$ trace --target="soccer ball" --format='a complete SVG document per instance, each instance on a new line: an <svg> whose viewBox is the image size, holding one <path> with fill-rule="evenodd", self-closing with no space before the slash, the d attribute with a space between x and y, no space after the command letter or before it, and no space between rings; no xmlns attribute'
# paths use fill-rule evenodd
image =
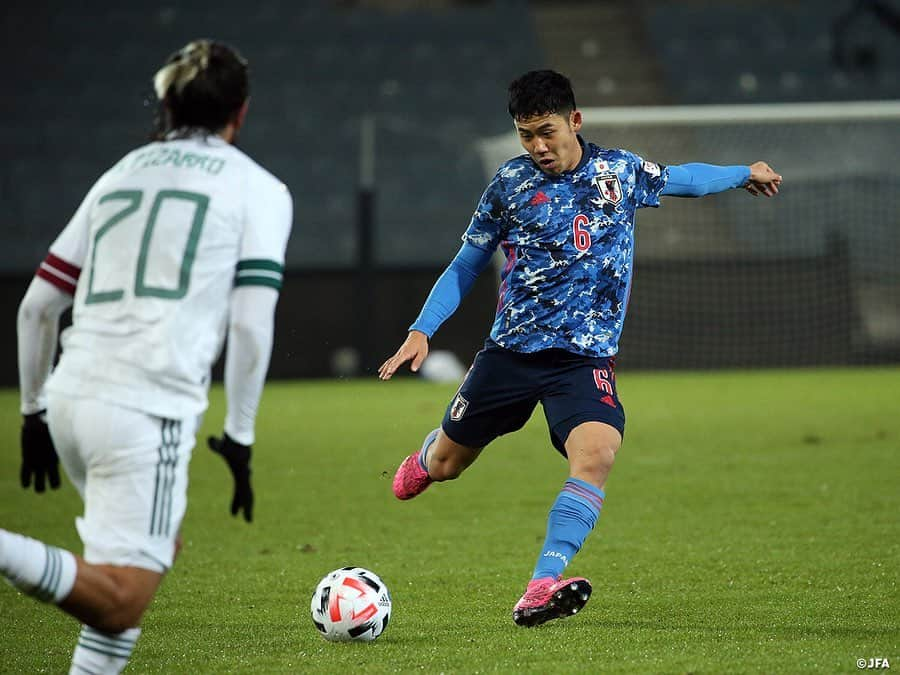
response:
<svg viewBox="0 0 900 675"><path fill-rule="evenodd" d="M331 641L374 641L388 626L392 605L389 591L381 579L371 571L358 567L345 567L329 573L319 582L311 599L311 611L313 623L325 639Z"/></svg>

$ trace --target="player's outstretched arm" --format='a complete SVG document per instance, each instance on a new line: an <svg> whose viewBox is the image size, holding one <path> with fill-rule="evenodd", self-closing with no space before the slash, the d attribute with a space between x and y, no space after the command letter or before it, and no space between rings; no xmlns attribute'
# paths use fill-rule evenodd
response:
<svg viewBox="0 0 900 675"><path fill-rule="evenodd" d="M428 336L424 333L417 330L411 330L406 339L394 355L385 361L379 369L379 377L383 380L389 380L397 369L405 363L411 361L411 370L416 373L428 354Z"/></svg>
<svg viewBox="0 0 900 675"><path fill-rule="evenodd" d="M432 289L419 316L411 327L408 336L396 353L379 367L379 377L383 380L389 379L401 365L411 360L411 371L417 372L428 353L428 340L445 320L456 310L463 297L468 293L477 277L490 262L493 252L478 247L466 242L439 278Z"/></svg>
<svg viewBox="0 0 900 675"><path fill-rule="evenodd" d="M767 197L771 197L778 194L779 188L782 182L782 176L774 171L766 162L758 161L750 165L750 177L745 189L753 195L757 196L761 194Z"/></svg>
<svg viewBox="0 0 900 675"><path fill-rule="evenodd" d="M666 183L661 192L663 196L689 197L693 198L720 193L735 188L744 188L754 195L762 194L769 197L777 194L782 178L764 162L757 162L749 166L745 165L724 166L702 163L691 163L668 166L668 175Z"/></svg>

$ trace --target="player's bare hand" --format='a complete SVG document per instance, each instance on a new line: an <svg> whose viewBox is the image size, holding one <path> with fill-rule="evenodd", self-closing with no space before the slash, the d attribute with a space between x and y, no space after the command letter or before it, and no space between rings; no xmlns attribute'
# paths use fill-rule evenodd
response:
<svg viewBox="0 0 900 675"><path fill-rule="evenodd" d="M750 165L751 174L745 189L754 196L763 195L767 197L771 197L778 194L779 188L782 181L782 176L774 171L768 164L762 161L758 161Z"/></svg>
<svg viewBox="0 0 900 675"><path fill-rule="evenodd" d="M410 368L413 372L417 372L422 363L428 354L428 337L420 331L412 330L396 353L382 364L378 372L380 379L389 380L398 368L408 361L412 361Z"/></svg>

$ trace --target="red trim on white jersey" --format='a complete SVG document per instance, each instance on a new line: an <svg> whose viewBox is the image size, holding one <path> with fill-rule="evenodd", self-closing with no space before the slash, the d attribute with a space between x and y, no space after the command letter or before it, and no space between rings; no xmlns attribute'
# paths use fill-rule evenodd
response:
<svg viewBox="0 0 900 675"><path fill-rule="evenodd" d="M58 257L52 253L49 253L36 272L37 276L47 281L69 295L74 295L77 283L81 270L80 268Z"/></svg>

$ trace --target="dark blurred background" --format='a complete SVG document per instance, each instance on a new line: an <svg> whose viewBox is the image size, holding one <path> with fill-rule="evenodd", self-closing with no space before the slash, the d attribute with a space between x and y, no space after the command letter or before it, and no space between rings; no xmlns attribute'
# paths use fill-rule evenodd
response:
<svg viewBox="0 0 900 675"><path fill-rule="evenodd" d="M3 11L3 62L7 63L0 126L2 136L0 274L9 358L0 363L0 382L15 384L15 312L33 271L92 183L123 154L146 140L152 122L151 77L167 55L197 37L212 37L235 45L250 62L252 103L240 146L288 184L296 211L271 368L273 378L365 374L398 347L439 272L454 254L480 194L499 161L517 152L506 110L506 84L527 69L551 67L571 76L581 108L702 104L887 101L900 99L900 8L896 1L669 2L286 0L115 3L99 0L89 3L7 1ZM637 274L619 363L632 368L684 368L882 363L900 361L900 235L897 118L772 125L757 123L646 128L596 121L585 126L585 137L602 145L626 147L662 163L697 161L733 164L765 159L785 175L785 192L770 205L738 192L638 215ZM486 273L432 343L468 363L489 330L495 305L496 276ZM360 190L364 147L374 148L374 182Z"/></svg>

